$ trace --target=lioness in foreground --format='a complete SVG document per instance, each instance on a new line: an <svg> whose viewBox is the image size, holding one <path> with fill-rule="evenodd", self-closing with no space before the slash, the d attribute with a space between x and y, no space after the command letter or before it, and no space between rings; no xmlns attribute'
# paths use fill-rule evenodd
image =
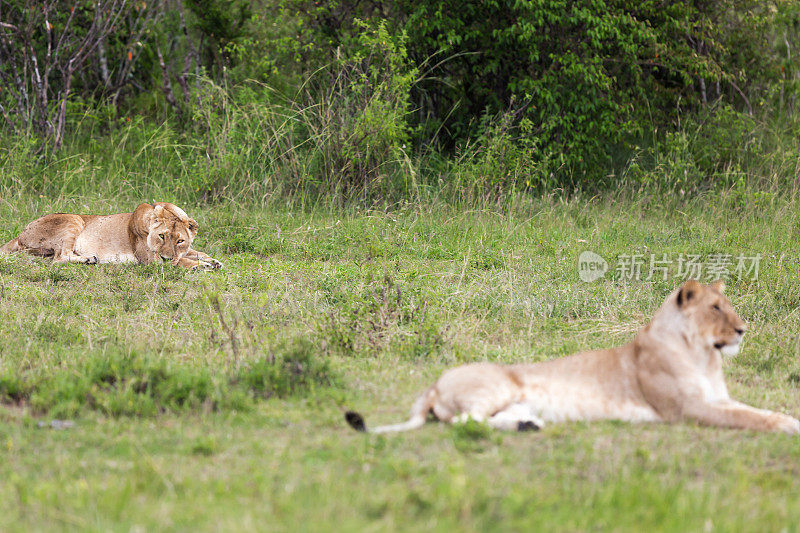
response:
<svg viewBox="0 0 800 533"><path fill-rule="evenodd" d="M353 411L346 414L346 421L357 430L378 433L409 430L421 427L430 411L440 421L459 422L470 418L500 429L537 429L547 422L611 419L634 422L669 422L693 420L706 425L797 434L800 430L800 422L791 416L752 407L730 399L724 380L721 355L736 355L746 327L722 292L725 286L719 281L707 286L690 279L669 295L650 323L641 329L631 343L618 348L586 352L558 359L532 364L503 365L488 363L469 364L446 371L413 405L410 419L404 423L367 429L361 416Z"/></svg>
<svg viewBox="0 0 800 533"><path fill-rule="evenodd" d="M46 215L28 224L19 236L0 247L0 254L21 251L37 256L52 258L54 262L74 262L87 264L106 263L131 263L147 264L162 260L186 268L206 270L222 268L222 263L201 252L191 249L191 244L199 228L197 222L186 214L183 210L171 203L160 202L153 204L140 204L133 212L103 216L58 213Z"/></svg>

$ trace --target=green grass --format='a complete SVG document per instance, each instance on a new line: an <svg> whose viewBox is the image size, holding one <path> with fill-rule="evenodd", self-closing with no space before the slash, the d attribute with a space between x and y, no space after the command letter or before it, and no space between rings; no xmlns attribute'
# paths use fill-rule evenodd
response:
<svg viewBox="0 0 800 533"><path fill-rule="evenodd" d="M725 366L732 396L754 405L800 415L800 319L796 287L800 269L800 205L792 198L772 197L755 206L747 195L720 194L706 200L678 201L662 206L659 198L572 200L514 197L496 208L460 210L436 202L381 208L182 206L201 223L197 246L223 261L228 269L213 273L190 273L168 266L57 266L24 256L0 257L0 530L60 529L99 530L517 530L526 529L795 530L800 520L800 438L681 425L567 424L550 426L538 433L502 434L475 423L456 428L433 423L415 432L387 437L356 434L342 421L345 409L358 409L374 424L404 419L412 401L443 369L465 361L534 361L627 342L679 280L623 281L610 276L588 285L578 278L577 255L590 249L610 261L629 254L727 253L763 256L758 281L730 279L727 292L750 328L743 351ZM0 242L11 238L32 218L48 211L111 212L134 207L89 197L53 199L27 196L0 203ZM70 418L76 425L63 431L40 426L55 418Z"/></svg>

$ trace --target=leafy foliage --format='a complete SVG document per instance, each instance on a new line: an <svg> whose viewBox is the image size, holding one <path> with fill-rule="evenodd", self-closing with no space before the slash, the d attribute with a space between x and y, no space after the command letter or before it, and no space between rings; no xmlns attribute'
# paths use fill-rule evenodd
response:
<svg viewBox="0 0 800 533"><path fill-rule="evenodd" d="M500 195L517 189L601 188L618 183L616 177L651 146L670 145L686 123L723 109L751 118L774 111L793 114L800 89L799 3L795 0L718 0L690 3L618 0L453 2L446 0L401 0L391 3L356 0L283 0L255 3L239 0L135 2L67 3L51 0L36 10L30 0L16 0L0 5L0 87L0 114L7 133L21 133L32 142L9 135L18 167L26 168L26 153L38 157L43 149L104 136L126 137L120 126L141 119L142 129L192 154L180 156L179 169L205 170L203 183L191 185L195 196L204 202L263 187L279 192L300 190L369 198L404 195L434 182ZM698 169L698 180L710 181L709 167L718 167L727 157ZM45 74L36 76L36 63Z"/></svg>
<svg viewBox="0 0 800 533"><path fill-rule="evenodd" d="M482 137L495 122L477 118L514 115L515 136L537 140L525 155L553 169L565 167L597 178L596 166L609 163L616 152L625 150L654 126L670 124L682 109L695 109L714 99L723 98L752 112L746 84L765 77L752 61L769 56L763 37L765 24L771 19L769 6L745 0L696 3L632 2L621 0L460 2L456 5L446 0L399 1L390 8L376 4L335 0L327 2L293 2L312 28L335 44L345 44L357 27L346 23L350 15L389 19L394 29L407 35L409 55L417 65L435 63L412 94L427 135L446 129L448 136L422 137L452 148L460 141Z"/></svg>

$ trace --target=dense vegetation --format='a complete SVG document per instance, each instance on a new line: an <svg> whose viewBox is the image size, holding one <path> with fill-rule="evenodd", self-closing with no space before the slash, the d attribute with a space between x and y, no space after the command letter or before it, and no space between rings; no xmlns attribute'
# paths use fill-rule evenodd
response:
<svg viewBox="0 0 800 533"><path fill-rule="evenodd" d="M47 194L120 189L101 174L82 184L70 179L84 165L104 170L108 156L125 169L132 196L147 196L155 184L176 180L177 198L202 202L233 198L255 201L271 195L340 191L393 200L433 190L485 198L523 189L538 191L660 188L687 191L746 184L780 188L793 183L797 157L797 96L800 89L800 5L795 1L630 2L626 0L495 2L404 1L395 2L325 1L164 0L156 2L91 2L7 0L0 6L0 92L2 187ZM159 160L158 168L149 168L142 156L145 152Z"/></svg>

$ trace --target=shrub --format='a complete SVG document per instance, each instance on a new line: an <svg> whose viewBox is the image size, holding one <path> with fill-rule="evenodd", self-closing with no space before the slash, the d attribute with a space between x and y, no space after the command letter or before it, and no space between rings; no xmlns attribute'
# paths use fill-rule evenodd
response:
<svg viewBox="0 0 800 533"><path fill-rule="evenodd" d="M352 298L341 294L336 287L321 287L328 292L327 298L332 307L328 314L319 323L319 334L322 341L332 350L347 355L381 354L388 346L394 346L404 357L415 358L432 356L442 345L443 341L438 325L427 313L427 302L417 295L404 294L402 289L390 275L384 275L381 281L368 279L362 294Z"/></svg>
<svg viewBox="0 0 800 533"><path fill-rule="evenodd" d="M74 416L87 409L98 411L110 416L151 416L165 412L180 412L190 410L249 410L255 400L312 393L315 389L335 386L338 382L326 361L318 359L308 342L289 343L272 353L218 373L207 367L166 361L161 358L132 352L114 351L89 356L78 362L39 373L31 371L16 373L6 371L0 379L0 401L4 403L29 404L35 412L61 417Z"/></svg>
<svg viewBox="0 0 800 533"><path fill-rule="evenodd" d="M334 386L338 381L332 374L326 360L320 358L308 340L301 340L281 346L269 355L244 364L231 374L231 382L258 397L267 398L274 396L283 398L312 391L320 387Z"/></svg>
<svg viewBox="0 0 800 533"><path fill-rule="evenodd" d="M374 3L342 0L319 1L285 0L307 23L306 38L332 42L333 48L360 31L359 26L347 23L355 17L387 20L391 31L407 35L407 50L412 62L425 71L411 92L423 143L433 142L453 150L466 140L476 140L487 134L480 116L496 116L511 108L526 137L535 138L536 149L524 148L534 164L556 162L560 177L587 182L606 176L605 167L653 127L671 127L681 111L696 110L719 99L752 113L754 96L765 94L764 85L774 85L794 64L778 69L779 56L768 36L780 33L778 21L794 8L781 5L780 10L753 0L716 1L700 3L660 2L631 2L620 0L461 2L457 9L443 0L399 1L378 10Z"/></svg>
<svg viewBox="0 0 800 533"><path fill-rule="evenodd" d="M771 187L780 190L795 188L794 169L800 160L796 137L789 133L795 126L797 119L787 115L774 122L759 121L728 106L719 106L685 119L679 129L654 135L649 147L639 149L628 162L620 177L623 184L637 190L644 189L686 194L701 190L715 190L733 189L740 192Z"/></svg>

